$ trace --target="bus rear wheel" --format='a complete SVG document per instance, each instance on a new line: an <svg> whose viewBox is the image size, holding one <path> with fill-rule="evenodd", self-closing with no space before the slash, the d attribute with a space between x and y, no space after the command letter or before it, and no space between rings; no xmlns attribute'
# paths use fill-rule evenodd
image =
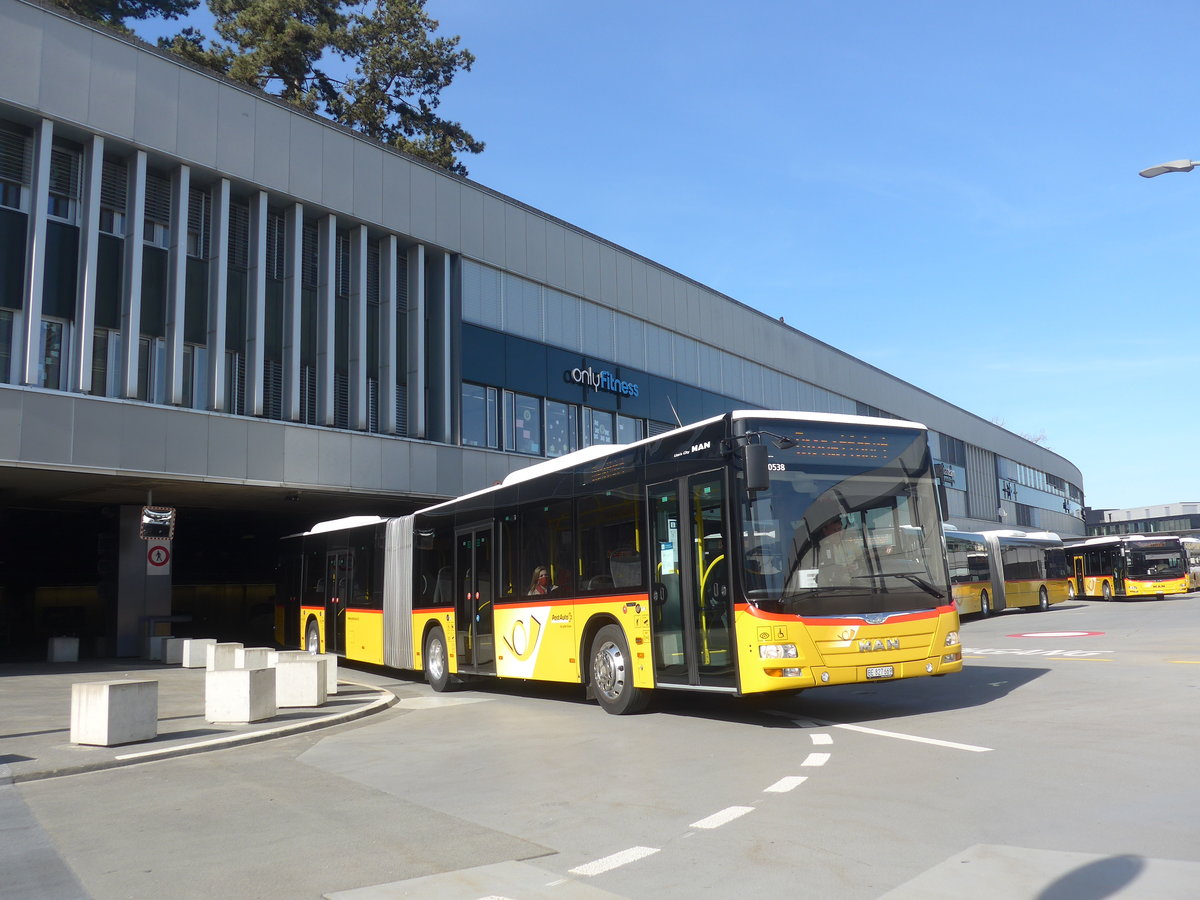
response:
<svg viewBox="0 0 1200 900"><path fill-rule="evenodd" d="M1102 586L1102 599L1105 601L1112 601L1112 588L1108 582L1104 582Z"/></svg>
<svg viewBox="0 0 1200 900"><path fill-rule="evenodd" d="M1045 611L1049 609L1050 605L1047 590L1045 586L1041 586L1039 590L1039 602L1038 607L1039 611Z"/></svg>
<svg viewBox="0 0 1200 900"><path fill-rule="evenodd" d="M988 617L991 613L990 601L988 593L986 590L982 590L980 596L980 613L981 617Z"/></svg>
<svg viewBox="0 0 1200 900"><path fill-rule="evenodd" d="M318 654L320 651L320 629L315 619L310 619L306 627L305 648L310 654Z"/></svg>
<svg viewBox="0 0 1200 900"><path fill-rule="evenodd" d="M621 629L615 625L606 625L599 630L593 639L589 656L591 687L600 706L608 713L618 715L638 712L646 706L649 698L647 692L633 685L632 662L625 637Z"/></svg>
<svg viewBox="0 0 1200 900"><path fill-rule="evenodd" d="M438 627L433 629L426 635L424 650L424 665L426 681L435 692L444 692L450 690L451 678L448 668L448 656L444 632Z"/></svg>

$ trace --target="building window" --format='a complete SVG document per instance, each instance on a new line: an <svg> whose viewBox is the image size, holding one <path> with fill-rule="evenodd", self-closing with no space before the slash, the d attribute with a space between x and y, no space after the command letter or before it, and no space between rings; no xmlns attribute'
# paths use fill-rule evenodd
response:
<svg viewBox="0 0 1200 900"><path fill-rule="evenodd" d="M144 243L167 249L170 244L171 192L169 178L153 173L147 173L145 189Z"/></svg>
<svg viewBox="0 0 1200 900"><path fill-rule="evenodd" d="M13 315L10 310L0 309L0 383L8 383L10 378L12 329Z"/></svg>
<svg viewBox="0 0 1200 900"><path fill-rule="evenodd" d="M583 419L583 440L584 446L588 446L614 443L614 413L605 411L591 409L585 407Z"/></svg>
<svg viewBox="0 0 1200 900"><path fill-rule="evenodd" d="M211 198L209 192L193 188L189 192L188 214L187 255L194 258L205 259L209 257L209 244L211 221Z"/></svg>
<svg viewBox="0 0 1200 900"><path fill-rule="evenodd" d="M40 347L41 370L40 381L41 386L57 390L62 388L62 378L65 370L64 349L64 322L43 318L41 330Z"/></svg>
<svg viewBox="0 0 1200 900"><path fill-rule="evenodd" d="M227 250L229 261L229 266L245 270L248 266L249 252L249 206L241 203L230 203Z"/></svg>
<svg viewBox="0 0 1200 900"><path fill-rule="evenodd" d="M26 197L29 185L31 162L31 143L27 134L6 123L0 123L0 206L22 211L26 209Z"/></svg>
<svg viewBox="0 0 1200 900"><path fill-rule="evenodd" d="M48 216L75 225L77 220L80 191L81 156L78 151L56 144L51 150L48 205L47 212Z"/></svg>
<svg viewBox="0 0 1200 900"><path fill-rule="evenodd" d="M550 457L558 457L579 449L578 409L576 405L546 400L546 455Z"/></svg>
<svg viewBox="0 0 1200 900"><path fill-rule="evenodd" d="M625 416L617 415L617 442L621 444L628 444L640 440L645 436L643 420Z"/></svg>
<svg viewBox="0 0 1200 900"><path fill-rule="evenodd" d="M505 449L523 454L542 455L542 419L540 398L505 391Z"/></svg>
<svg viewBox="0 0 1200 900"><path fill-rule="evenodd" d="M99 227L101 232L123 238L126 233L127 185L127 171L124 163L107 160L103 162L101 181Z"/></svg>
<svg viewBox="0 0 1200 900"><path fill-rule="evenodd" d="M465 446L496 448L498 444L498 423L497 390L491 387L485 387L464 382L462 386L461 407L461 443Z"/></svg>

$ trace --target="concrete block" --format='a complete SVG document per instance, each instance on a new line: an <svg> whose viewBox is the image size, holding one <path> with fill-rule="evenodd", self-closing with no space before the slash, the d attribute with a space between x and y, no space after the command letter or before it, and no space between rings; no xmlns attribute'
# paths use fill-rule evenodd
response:
<svg viewBox="0 0 1200 900"><path fill-rule="evenodd" d="M199 639L191 638L184 641L181 660L181 666L191 668L204 668L207 664L208 646L216 644L216 640L207 638Z"/></svg>
<svg viewBox="0 0 1200 900"><path fill-rule="evenodd" d="M276 671L269 668L242 668L205 671L205 720L211 723L245 723L262 721L273 717L276 713Z"/></svg>
<svg viewBox="0 0 1200 900"><path fill-rule="evenodd" d="M52 662L78 662L79 637L52 637L48 641L47 661Z"/></svg>
<svg viewBox="0 0 1200 900"><path fill-rule="evenodd" d="M327 660L306 653L307 659L279 659L275 668L276 676L276 705L281 708L296 707L316 707L324 705L327 699L326 680Z"/></svg>
<svg viewBox="0 0 1200 900"><path fill-rule="evenodd" d="M165 643L163 653L163 662L166 664L178 665L182 663L184 646L187 639L181 638L169 637Z"/></svg>
<svg viewBox="0 0 1200 900"><path fill-rule="evenodd" d="M313 654L305 650L288 650L286 651L271 651L271 656L268 663L270 667L275 667L280 659L289 660L325 659L327 663L326 672L326 689L327 695L336 695L338 678L338 655L333 653Z"/></svg>
<svg viewBox="0 0 1200 900"><path fill-rule="evenodd" d="M268 648L253 648L237 647L235 651L235 668L242 669L249 669L270 668L269 661L269 656L273 651Z"/></svg>
<svg viewBox="0 0 1200 900"><path fill-rule="evenodd" d="M169 635L151 635L146 640L146 647L145 658L154 661L163 661L165 652L165 642L173 637Z"/></svg>
<svg viewBox="0 0 1200 900"><path fill-rule="evenodd" d="M77 683L72 685L71 730L71 743L104 746L112 746L153 739L157 736L158 682L153 680L115 680L103 682Z"/></svg>
<svg viewBox="0 0 1200 900"><path fill-rule="evenodd" d="M211 671L219 671L236 668L236 651L243 648L243 644L236 642L215 642L206 648L206 670Z"/></svg>

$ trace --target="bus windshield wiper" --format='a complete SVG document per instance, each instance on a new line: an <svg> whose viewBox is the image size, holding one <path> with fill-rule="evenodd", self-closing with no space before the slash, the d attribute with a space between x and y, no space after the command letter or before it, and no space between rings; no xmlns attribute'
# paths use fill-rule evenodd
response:
<svg viewBox="0 0 1200 900"><path fill-rule="evenodd" d="M896 572L878 572L870 574L852 576L858 578L894 577L905 579L927 593L940 600L944 599L945 595L929 582L912 573Z"/></svg>

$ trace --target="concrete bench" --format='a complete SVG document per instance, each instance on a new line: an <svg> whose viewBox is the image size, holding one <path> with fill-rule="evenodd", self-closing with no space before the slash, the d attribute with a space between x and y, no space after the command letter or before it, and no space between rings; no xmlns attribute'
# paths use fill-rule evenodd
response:
<svg viewBox="0 0 1200 900"><path fill-rule="evenodd" d="M234 662L234 667L238 669L252 669L271 668L269 655L275 652L269 648L248 648L239 646L235 649Z"/></svg>
<svg viewBox="0 0 1200 900"><path fill-rule="evenodd" d="M281 708L298 707L316 707L324 705L327 699L326 678L327 664L325 660L317 656L304 654L308 658L279 658L275 667L276 677L276 705Z"/></svg>
<svg viewBox="0 0 1200 900"><path fill-rule="evenodd" d="M174 638L170 635L152 635L146 638L146 643L145 658L152 661L163 661L165 656L165 648L168 641Z"/></svg>
<svg viewBox="0 0 1200 900"><path fill-rule="evenodd" d="M153 680L116 680L101 682L77 683L72 685L71 728L71 743L103 746L111 746L149 740L157 737L158 701L158 682Z"/></svg>
<svg viewBox="0 0 1200 900"><path fill-rule="evenodd" d="M184 645L187 639L183 638L170 637L165 641L162 660L166 664L181 665L183 658Z"/></svg>
<svg viewBox="0 0 1200 900"><path fill-rule="evenodd" d="M243 644L236 642L215 642L207 647L206 666L207 671L219 671L236 668L236 651L244 648Z"/></svg>
<svg viewBox="0 0 1200 900"><path fill-rule="evenodd" d="M276 670L269 668L242 668L205 671L205 720L211 723L246 723L262 721L274 717L277 711L276 700Z"/></svg>
<svg viewBox="0 0 1200 900"><path fill-rule="evenodd" d="M184 640L181 658L181 666L189 668L205 668L207 664L207 647L216 644L216 640L207 638L199 639L189 638Z"/></svg>
<svg viewBox="0 0 1200 900"><path fill-rule="evenodd" d="M79 651L79 637L53 637L48 640L47 662L77 662Z"/></svg>

